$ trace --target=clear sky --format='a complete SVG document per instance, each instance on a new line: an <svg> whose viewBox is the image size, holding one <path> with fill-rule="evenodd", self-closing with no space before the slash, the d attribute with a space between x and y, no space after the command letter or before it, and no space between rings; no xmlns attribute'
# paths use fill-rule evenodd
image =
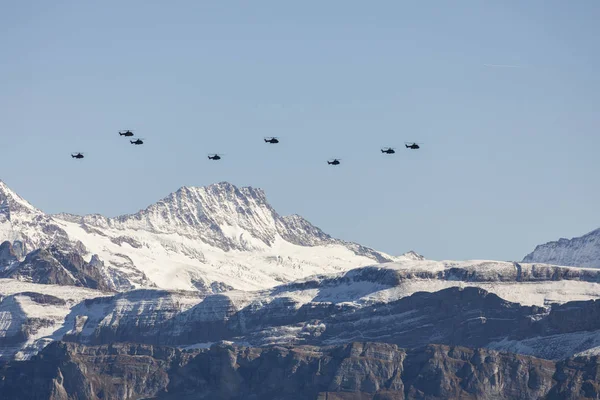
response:
<svg viewBox="0 0 600 400"><path fill-rule="evenodd" d="M328 1L74 1L29 1L2 2L0 12L0 179L45 212L100 213L111 216L138 211L183 186L200 186L222 181L263 188L275 209L282 214L299 213L331 235L396 255L412 249L434 259L486 259L519 260L538 243L563 237L578 236L600 226L598 203L600 196L600 4L597 0L565 1ZM148 142L136 148L116 134L119 129L132 129ZM402 149L405 140L424 143L420 152ZM398 154L389 157L378 152L381 145L398 147ZM226 154L218 164L205 159L209 151ZM264 145L262 137L280 136L281 145ZM342 157L342 166L335 168L325 165L329 157ZM87 152L84 161L70 159L73 151Z"/></svg>

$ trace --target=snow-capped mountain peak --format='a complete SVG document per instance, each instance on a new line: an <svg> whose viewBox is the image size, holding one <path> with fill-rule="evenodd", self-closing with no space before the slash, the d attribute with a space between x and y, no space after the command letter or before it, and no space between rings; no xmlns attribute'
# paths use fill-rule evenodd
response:
<svg viewBox="0 0 600 400"><path fill-rule="evenodd" d="M20 213L25 214L41 214L41 211L37 209L13 191L0 179L0 217L10 221L11 219L11 215Z"/></svg>
<svg viewBox="0 0 600 400"><path fill-rule="evenodd" d="M524 262L538 262L569 266L575 266L596 268L600 268L600 229L597 229L582 236L571 239L562 238L556 241L537 246L533 252L524 257Z"/></svg>
<svg viewBox="0 0 600 400"><path fill-rule="evenodd" d="M330 237L298 215L282 217L270 206L263 191L250 187L238 187L226 182L222 182L204 187L183 187L159 201L136 213L115 218L107 218L97 215L81 217L58 215L58 218L80 222L94 227L124 230L142 230L160 234L175 234L197 239L226 251L234 250L245 251L259 251L274 245L277 239L281 238L292 243L305 246L322 244L326 241L332 241Z"/></svg>
<svg viewBox="0 0 600 400"><path fill-rule="evenodd" d="M8 187L4 182L0 180L0 243L7 241L13 246L19 247L20 252L29 252L41 247L47 246L54 242L65 239L66 235L62 230L52 223L52 219L20 196Z"/></svg>
<svg viewBox="0 0 600 400"><path fill-rule="evenodd" d="M136 287L158 287L167 289L208 290L234 287L242 289L269 287L313 274L342 271L379 262L393 261L395 258L357 244L334 239L298 215L280 216L271 206L262 190L249 187L237 187L225 181L204 187L183 187L137 213L110 218L98 214L83 216L64 214L49 216L36 209L7 188L3 197L10 212L14 209L25 209L32 214L21 223L9 222L0 225L0 243L20 241L25 244L27 252L51 246L81 255L89 265L97 266L88 275L112 288L126 290ZM34 271L31 266L24 266L24 271ZM96 255L96 262L89 261Z"/></svg>
<svg viewBox="0 0 600 400"><path fill-rule="evenodd" d="M268 246L274 243L278 216L267 202L263 191L249 187L238 188L231 184L224 182L204 187L183 187L160 201L133 215L125 216L112 221L113 226L132 228L137 229L141 228L160 233L177 233L201 238L208 243L227 250L233 249L246 250L261 248L260 244L243 241L236 242L244 233Z"/></svg>
<svg viewBox="0 0 600 400"><path fill-rule="evenodd" d="M425 257L421 255L416 252L411 250L401 255L400 258L416 261L421 261L425 260Z"/></svg>

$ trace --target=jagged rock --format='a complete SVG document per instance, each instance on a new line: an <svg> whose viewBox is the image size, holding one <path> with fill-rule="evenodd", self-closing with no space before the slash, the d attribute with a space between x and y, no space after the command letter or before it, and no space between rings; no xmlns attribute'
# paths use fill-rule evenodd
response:
<svg viewBox="0 0 600 400"><path fill-rule="evenodd" d="M18 254L13 247L12 243L8 241L4 241L4 242L0 244L0 273L7 269L8 269L18 261Z"/></svg>
<svg viewBox="0 0 600 400"><path fill-rule="evenodd" d="M3 277L15 279L35 283L60 285L75 286L82 286L105 291L114 289L111 284L105 280L105 275L98 267L99 261L97 258L90 263L85 262L79 253L71 252L63 252L54 246L47 249L40 249L29 253L23 262L13 267L5 273Z"/></svg>
<svg viewBox="0 0 600 400"><path fill-rule="evenodd" d="M35 283L65 285L75 285L78 283L74 276L48 251L40 249L32 252L28 254L24 261L10 271L4 277Z"/></svg>

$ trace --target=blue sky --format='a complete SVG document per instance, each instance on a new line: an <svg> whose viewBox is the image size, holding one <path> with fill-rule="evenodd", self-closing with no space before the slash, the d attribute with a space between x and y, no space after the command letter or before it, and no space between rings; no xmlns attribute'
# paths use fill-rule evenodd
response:
<svg viewBox="0 0 600 400"><path fill-rule="evenodd" d="M275 208L282 214L298 213L332 235L396 254L412 249L434 259L520 259L537 244L560 237L578 236L600 226L598 214L600 125L600 58L598 50L600 3L596 1L502 1L420 2L306 1L302 2L110 1L98 2L60 1L24 1L4 3L0 15L0 83L0 178L45 212L102 213L111 216L135 212L182 186L200 186L221 181L263 188ZM148 144L134 148L116 134L119 129L134 129ZM400 148L405 141L423 142L423 149L413 153ZM379 152L379 146L398 146L398 155L385 157ZM205 160L208 152L226 153L220 164ZM262 136L280 136L279 146L265 146ZM344 159L340 168L328 167L325 162L330 156ZM68 157L72 151L84 151L88 157L81 163Z"/></svg>

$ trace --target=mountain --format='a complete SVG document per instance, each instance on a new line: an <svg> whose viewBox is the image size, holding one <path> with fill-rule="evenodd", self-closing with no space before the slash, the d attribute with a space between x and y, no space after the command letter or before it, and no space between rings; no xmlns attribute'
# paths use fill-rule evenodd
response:
<svg viewBox="0 0 600 400"><path fill-rule="evenodd" d="M89 399L93 400L162 399L192 400L197 399L234 400L258 399L267 400L346 400L479 399L483 400L516 399L597 399L600 395L598 372L600 361L597 357L578 357L557 362L481 349L471 349L454 346L430 345L416 350L406 350L390 344L362 342L326 347L300 346L253 348L222 343L203 349L184 351L167 347L133 344L113 344L93 347L56 342L30 361L12 362L0 367L0 391L6 399L47 399L52 400Z"/></svg>
<svg viewBox="0 0 600 400"><path fill-rule="evenodd" d="M221 183L199 188L184 187L135 214L109 218L99 215L77 216L68 214L48 215L32 206L0 181L0 269L0 277L14 277L31 282L82 285L89 287L122 291L145 287L154 287L175 290L194 290L216 292L232 289L259 289L273 286L317 273L343 271L359 266L395 260L396 258L356 244L334 239L298 215L280 216L269 204L263 191L252 188L238 188L228 183ZM48 262L48 253L68 253L81 260L67 268L59 262ZM43 279L34 271L49 269L53 278Z"/></svg>
<svg viewBox="0 0 600 400"><path fill-rule="evenodd" d="M594 268L600 268L600 228L583 236L571 239L562 238L556 241L537 246L533 252L524 257L523 262L529 262L546 263L569 266L576 266Z"/></svg>
<svg viewBox="0 0 600 400"><path fill-rule="evenodd" d="M0 181L0 392L12 398L91 399L160 398L272 399L295 398L336 399L537 398L598 398L597 356L600 352L600 269L552 265L538 262L458 261L430 261L412 251L396 257L331 237L299 216L280 216L268 203L263 191L221 183L201 188L184 187L138 213L112 218L102 216L48 215L32 206Z"/></svg>

